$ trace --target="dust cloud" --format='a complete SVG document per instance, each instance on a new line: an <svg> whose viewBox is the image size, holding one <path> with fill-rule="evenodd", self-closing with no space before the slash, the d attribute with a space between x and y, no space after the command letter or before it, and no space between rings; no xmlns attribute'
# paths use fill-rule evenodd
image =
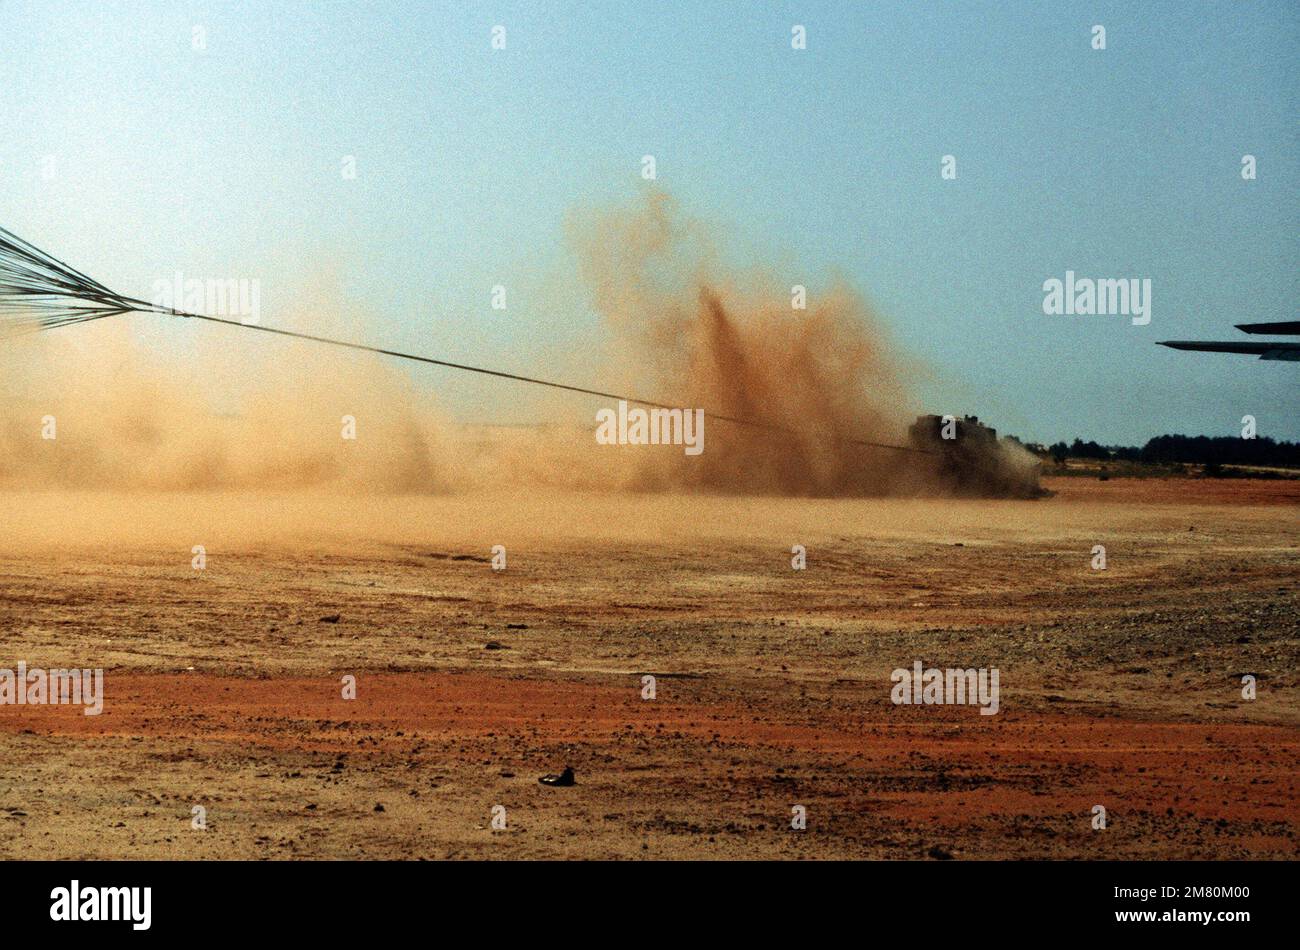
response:
<svg viewBox="0 0 1300 950"><path fill-rule="evenodd" d="M480 484L801 496L915 493L924 483L918 456L853 444L855 440L907 444L906 423L915 414L902 381L905 371L864 299L844 283L808 287L806 310L791 307L793 278L726 266L708 226L683 216L664 194L651 194L630 206L574 212L565 232L600 326L600 365L571 368L515 366L510 369L583 384L763 424L761 429L708 418L703 454L689 457L680 446L598 445L593 437L595 402L583 396L570 405L539 391L536 403L555 419L544 426L494 429L453 422L437 403L434 388L382 357L271 338L254 339L251 331L156 316L118 318L4 341L0 346L0 487L108 491L314 490L392 494L437 494L472 490ZM302 301L302 313L269 316L269 325L302 326L329 336L319 320L335 300ZM385 340L381 329L343 328L342 338ZM356 418L357 439L343 438L347 417ZM57 437L41 438L49 419Z"/></svg>
<svg viewBox="0 0 1300 950"><path fill-rule="evenodd" d="M258 348L239 330L143 314L24 336L0 345L0 486L50 489L178 491L327 488L395 493L447 491L459 448L453 430L431 398L379 357L269 340ZM350 418L355 421L357 438L343 437Z"/></svg>
<svg viewBox="0 0 1300 950"><path fill-rule="evenodd" d="M634 482L637 487L805 495L879 494L918 480L914 455L854 444L858 440L906 445L906 422L913 414L901 379L900 362L890 351L885 332L861 297L842 282L824 290L807 286L804 310L792 306L794 280L780 280L768 273L724 267L704 224L683 219L668 196L656 193L636 208L577 215L569 227L584 279L609 340L611 375L635 395L761 424L756 427L709 419L704 453L694 458L679 452L638 450Z"/></svg>

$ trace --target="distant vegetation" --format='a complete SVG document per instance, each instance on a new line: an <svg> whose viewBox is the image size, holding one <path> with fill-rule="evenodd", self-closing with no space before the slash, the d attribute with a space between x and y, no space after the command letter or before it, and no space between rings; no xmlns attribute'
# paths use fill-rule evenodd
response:
<svg viewBox="0 0 1300 950"><path fill-rule="evenodd" d="M1194 469L1206 477L1293 477L1300 474L1300 443L1280 441L1265 437L1255 438L1164 435L1150 439L1144 446L1103 446L1094 441L1075 440L1070 444L1059 442L1051 446L1029 445L1024 447L1043 458L1049 472L1054 461L1058 474L1092 474L1192 474ZM1066 465L1071 461L1084 464ZM1269 470L1295 470L1290 472Z"/></svg>

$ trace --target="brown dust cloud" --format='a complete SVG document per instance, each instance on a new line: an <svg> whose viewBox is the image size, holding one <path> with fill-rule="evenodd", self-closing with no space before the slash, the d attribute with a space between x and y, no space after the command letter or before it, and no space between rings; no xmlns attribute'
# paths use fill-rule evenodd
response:
<svg viewBox="0 0 1300 950"><path fill-rule="evenodd" d="M575 367L517 364L504 369L763 423L764 429L708 419L702 454L689 456L678 446L608 446L594 440L595 411L611 401L541 392L535 404L549 415L541 426L488 427L455 421L422 372L382 357L306 343L285 343L250 330L186 325L183 345L155 346L147 325L178 318L130 315L0 342L0 488L87 491L300 491L435 494L470 492L483 483L580 489L816 496L915 494L931 489L922 457L857 445L853 440L906 444L906 427L917 412L904 384L909 364L892 352L880 324L860 295L844 283L808 287L806 309L792 308L792 280L720 264L719 241L707 226L684 216L668 196L654 193L631 205L573 212L564 230L599 327L599 361ZM263 314L264 322L330 335L330 299L297 301L302 313ZM344 416L356 418L358 438L343 439ZM385 343L378 317L363 340ZM56 438L40 437L52 418Z"/></svg>

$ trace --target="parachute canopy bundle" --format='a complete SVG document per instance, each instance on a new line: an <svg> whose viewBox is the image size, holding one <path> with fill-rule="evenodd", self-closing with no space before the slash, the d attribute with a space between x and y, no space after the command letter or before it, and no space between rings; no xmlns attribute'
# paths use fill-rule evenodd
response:
<svg viewBox="0 0 1300 950"><path fill-rule="evenodd" d="M118 315L142 308L153 309L150 305L124 298L91 278L37 248L11 232L0 227L0 333L13 334L36 331Z"/></svg>

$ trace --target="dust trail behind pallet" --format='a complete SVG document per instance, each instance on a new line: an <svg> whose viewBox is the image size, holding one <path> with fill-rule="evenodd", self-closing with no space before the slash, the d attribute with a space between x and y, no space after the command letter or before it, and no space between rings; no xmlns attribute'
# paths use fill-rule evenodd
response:
<svg viewBox="0 0 1300 950"><path fill-rule="evenodd" d="M696 458L662 450L637 452L634 483L643 487L822 495L882 493L916 477L915 460L899 453L853 445L852 439L906 444L906 422L914 414L903 380L903 367L880 324L860 295L842 281L824 288L769 270L727 268L709 227L679 214L670 198L656 193L637 206L575 215L569 233L607 338L612 376L632 391L671 394L681 405L772 424L794 435L718 422L708 425L705 453ZM794 307L794 286L805 286L806 310Z"/></svg>
<svg viewBox="0 0 1300 950"><path fill-rule="evenodd" d="M310 490L412 493L471 491L484 484L793 495L854 495L916 490L917 461L902 454L852 445L850 439L903 442L910 409L899 361L862 297L843 282L807 287L807 309L793 308L790 275L725 265L710 227L686 217L661 193L629 205L576 212L568 222L566 235L598 321L601 358L595 365L555 366L525 353L508 369L772 424L793 434L709 421L702 455L688 457L679 446L598 446L591 397L507 396L547 423L537 428L490 430L454 422L437 399L436 379L378 357L156 316L130 315L6 341L0 349L0 486L91 490ZM385 343L383 313L358 322L337 296L324 289L289 313L267 316L266 323ZM356 439L343 438L348 418L356 419Z"/></svg>

